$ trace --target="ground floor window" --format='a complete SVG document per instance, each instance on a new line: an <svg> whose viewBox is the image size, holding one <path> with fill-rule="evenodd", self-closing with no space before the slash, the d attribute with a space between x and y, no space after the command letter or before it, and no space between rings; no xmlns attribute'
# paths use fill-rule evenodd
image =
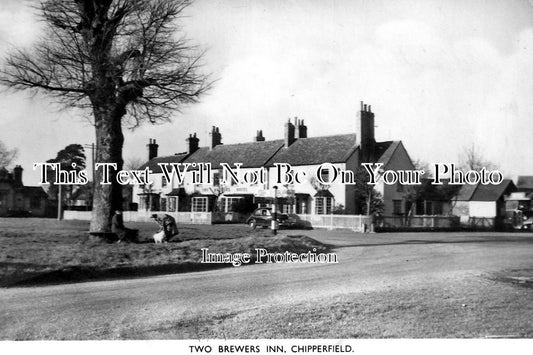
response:
<svg viewBox="0 0 533 355"><path fill-rule="evenodd" d="M442 215L443 213L443 205L442 201L418 201L416 207L416 214L419 215Z"/></svg>
<svg viewBox="0 0 533 355"><path fill-rule="evenodd" d="M403 213L402 206L402 200L393 200L393 214L401 214Z"/></svg>
<svg viewBox="0 0 533 355"><path fill-rule="evenodd" d="M0 194L0 206L7 206L7 202L8 194L9 193L1 191Z"/></svg>
<svg viewBox="0 0 533 355"><path fill-rule="evenodd" d="M177 210L177 198L175 197L168 197L167 200L167 211L170 212L176 212Z"/></svg>
<svg viewBox="0 0 533 355"><path fill-rule="evenodd" d="M289 204L282 204L281 207L281 213L288 214L294 213L293 212L293 205Z"/></svg>
<svg viewBox="0 0 533 355"><path fill-rule="evenodd" d="M332 211L333 199L332 197L316 197L315 200L315 214L331 214Z"/></svg>
<svg viewBox="0 0 533 355"><path fill-rule="evenodd" d="M223 197L221 198L220 207L221 211L226 212L233 212L233 205L243 199L243 197Z"/></svg>
<svg viewBox="0 0 533 355"><path fill-rule="evenodd" d="M139 201L139 209L143 210L154 211L160 211L160 200L158 194L144 194L140 196Z"/></svg>
<svg viewBox="0 0 533 355"><path fill-rule="evenodd" d="M297 198L296 201L296 209L295 213L298 214L307 214L308 212L308 207L307 209L308 203L308 199L306 198Z"/></svg>
<svg viewBox="0 0 533 355"><path fill-rule="evenodd" d="M208 210L208 198L206 197L193 197L192 200L192 212L207 212Z"/></svg>
<svg viewBox="0 0 533 355"><path fill-rule="evenodd" d="M165 198L161 198L160 201L160 210L163 211L167 211L167 199Z"/></svg>

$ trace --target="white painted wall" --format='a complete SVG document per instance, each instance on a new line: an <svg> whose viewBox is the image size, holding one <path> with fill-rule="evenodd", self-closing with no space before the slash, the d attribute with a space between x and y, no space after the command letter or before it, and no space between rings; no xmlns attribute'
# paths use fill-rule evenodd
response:
<svg viewBox="0 0 533 355"><path fill-rule="evenodd" d="M497 213L496 202L492 201L469 201L469 213L470 217L489 217L491 218L496 217Z"/></svg>

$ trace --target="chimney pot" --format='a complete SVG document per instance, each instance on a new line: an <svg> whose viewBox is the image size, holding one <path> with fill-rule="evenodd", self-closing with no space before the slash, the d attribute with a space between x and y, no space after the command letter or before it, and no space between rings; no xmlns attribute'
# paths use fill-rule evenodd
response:
<svg viewBox="0 0 533 355"><path fill-rule="evenodd" d="M372 162L374 158L375 143L374 126L374 113L371 112L371 105L363 104L362 111L357 113L356 130L356 144L358 144L360 148L360 162Z"/></svg>
<svg viewBox="0 0 533 355"><path fill-rule="evenodd" d="M150 160L158 156L158 144L156 144L156 140L154 139L149 139L148 150L148 160Z"/></svg>
<svg viewBox="0 0 533 355"><path fill-rule="evenodd" d="M196 133L192 134L190 134L188 138L186 140L188 144L188 154L192 154L193 153L197 150L199 149L199 140L196 136Z"/></svg>
<svg viewBox="0 0 533 355"><path fill-rule="evenodd" d="M286 124L285 122L285 132L284 136L285 140L285 145L283 145L287 148L288 147L294 142L295 138L295 126L292 124L290 118Z"/></svg>
<svg viewBox="0 0 533 355"><path fill-rule="evenodd" d="M13 177L14 181L17 186L23 186L22 181L22 177L23 167L22 169L21 165L16 165L14 169L13 170Z"/></svg>
<svg viewBox="0 0 533 355"><path fill-rule="evenodd" d="M210 149L213 149L215 146L220 145L222 144L221 139L221 135L218 127L214 126L213 127L211 134L210 132L211 138L211 142Z"/></svg>
<svg viewBox="0 0 533 355"><path fill-rule="evenodd" d="M265 138L263 136L262 130L257 130L257 133L255 138L254 139L256 142L265 141Z"/></svg>

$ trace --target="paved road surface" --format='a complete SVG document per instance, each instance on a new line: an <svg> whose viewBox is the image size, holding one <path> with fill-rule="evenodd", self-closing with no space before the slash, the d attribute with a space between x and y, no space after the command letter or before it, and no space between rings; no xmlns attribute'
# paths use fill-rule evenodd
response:
<svg viewBox="0 0 533 355"><path fill-rule="evenodd" d="M358 235L344 231L305 231L306 235L334 245L339 264L285 264L253 265L202 272L128 280L108 281L41 287L0 289L0 338L7 339L34 338L62 339L69 338L119 338L122 330L128 327L139 329L156 329L158 325L188 317L213 314L213 312L238 312L275 305L296 303L340 294L426 284L451 278L482 275L494 271L508 269L533 268L533 234L482 234L439 233Z"/></svg>

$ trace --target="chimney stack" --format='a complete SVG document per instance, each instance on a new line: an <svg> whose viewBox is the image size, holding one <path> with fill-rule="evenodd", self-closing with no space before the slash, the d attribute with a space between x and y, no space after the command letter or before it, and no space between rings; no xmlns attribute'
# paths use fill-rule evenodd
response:
<svg viewBox="0 0 533 355"><path fill-rule="evenodd" d="M357 143L360 147L360 163L373 162L374 156L375 141L374 130L374 113L371 112L371 105L368 106L361 101L361 111L358 113L356 121L356 140L358 139Z"/></svg>
<svg viewBox="0 0 533 355"><path fill-rule="evenodd" d="M212 126L212 130L210 134L211 138L211 142L210 149L212 149L218 145L220 145L222 144L221 139L221 135L219 131L219 128L215 126Z"/></svg>
<svg viewBox="0 0 533 355"><path fill-rule="evenodd" d="M296 126L295 129L295 137L296 139L301 138L307 138L307 126L304 125L304 120L298 120L296 116L295 121Z"/></svg>
<svg viewBox="0 0 533 355"><path fill-rule="evenodd" d="M186 140L188 144L188 154L192 154L193 153L199 149L199 137L198 139L196 133L192 134L193 135L190 134L189 136Z"/></svg>
<svg viewBox="0 0 533 355"><path fill-rule="evenodd" d="M23 168L19 165L18 165L13 169L13 173L14 181L16 186L23 186L22 180L22 176Z"/></svg>
<svg viewBox="0 0 533 355"><path fill-rule="evenodd" d="M158 144L157 144L155 139L149 139L149 144L147 145L148 149L148 160L152 160L154 158L158 156Z"/></svg>
<svg viewBox="0 0 533 355"><path fill-rule="evenodd" d="M295 138L295 126L291 123L290 118L289 118L287 122L285 124L285 148L287 148L294 142Z"/></svg>
<svg viewBox="0 0 533 355"><path fill-rule="evenodd" d="M254 139L256 142L265 141L265 136L264 138L262 130L258 130L257 133L256 137L254 137Z"/></svg>

